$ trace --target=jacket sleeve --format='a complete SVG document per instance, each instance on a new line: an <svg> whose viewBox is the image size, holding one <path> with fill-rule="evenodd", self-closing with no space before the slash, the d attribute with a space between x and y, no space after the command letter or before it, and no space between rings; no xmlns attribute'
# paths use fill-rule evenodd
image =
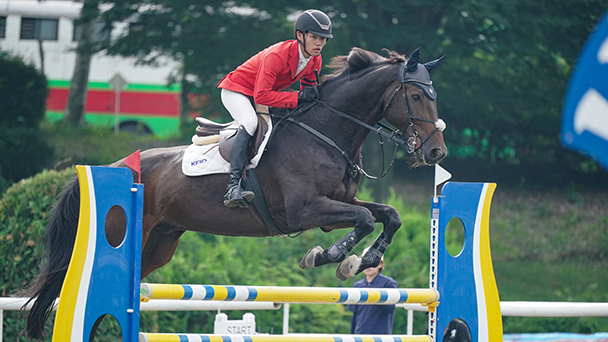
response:
<svg viewBox="0 0 608 342"><path fill-rule="evenodd" d="M275 53L271 53L264 57L260 64L256 77L253 94L255 103L272 107L293 108L297 107L298 99L298 92L284 92L274 91L273 88L278 76L281 72L283 68L288 68L286 59L282 58Z"/></svg>

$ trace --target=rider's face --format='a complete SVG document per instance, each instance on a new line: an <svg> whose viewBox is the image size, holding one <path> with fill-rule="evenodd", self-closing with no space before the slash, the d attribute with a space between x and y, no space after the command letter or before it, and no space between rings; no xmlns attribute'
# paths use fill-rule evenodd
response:
<svg viewBox="0 0 608 342"><path fill-rule="evenodd" d="M305 57L307 58L311 56L319 56L323 48L327 42L327 38L321 37L314 34L308 31L305 36L306 39L304 40L302 32L297 31L297 35L300 40L305 42L305 49L302 51Z"/></svg>

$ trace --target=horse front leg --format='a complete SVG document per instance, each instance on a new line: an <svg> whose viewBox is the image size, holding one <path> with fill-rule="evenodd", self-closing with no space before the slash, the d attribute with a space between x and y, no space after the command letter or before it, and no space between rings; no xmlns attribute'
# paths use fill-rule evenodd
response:
<svg viewBox="0 0 608 342"><path fill-rule="evenodd" d="M366 202L355 199L352 204L366 208L371 211L377 222L383 223L383 231L376 239L365 254L360 258L355 255L350 256L341 262L337 272L348 278L355 276L367 268L372 267L376 267L380 262L383 255L390 244L395 234L401 225L401 220L399 215L395 208L389 205L370 202Z"/></svg>
<svg viewBox="0 0 608 342"><path fill-rule="evenodd" d="M350 252L362 239L373 231L375 219L370 210L365 207L337 201L325 197L309 202L300 208L297 213L288 218L290 227L298 229L305 229L311 227L324 227L328 226L341 227L346 227L353 226L354 229L328 248L324 250L321 246L317 246L310 249L300 262L300 267L304 269L316 267L330 263L338 263L344 260ZM337 278L344 279L342 275L337 273Z"/></svg>

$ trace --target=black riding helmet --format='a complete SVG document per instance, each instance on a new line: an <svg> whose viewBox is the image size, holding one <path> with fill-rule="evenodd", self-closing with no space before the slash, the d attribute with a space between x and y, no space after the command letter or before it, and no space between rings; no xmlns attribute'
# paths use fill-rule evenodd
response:
<svg viewBox="0 0 608 342"><path fill-rule="evenodd" d="M332 31L332 24L330 18L326 14L318 10L310 9L303 12L298 18L295 23L294 28L294 36L297 40L297 31L301 31L303 33L310 32L318 36L326 38L333 38Z"/></svg>

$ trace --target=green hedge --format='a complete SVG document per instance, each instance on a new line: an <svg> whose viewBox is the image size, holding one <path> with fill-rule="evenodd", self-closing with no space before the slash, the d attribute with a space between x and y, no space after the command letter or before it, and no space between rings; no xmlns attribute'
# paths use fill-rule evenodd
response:
<svg viewBox="0 0 608 342"><path fill-rule="evenodd" d="M51 207L62 186L72 177L76 175L75 170L71 168L60 172L54 171L45 171L32 178L22 180L9 188L0 200L0 255L4 256L0 260L0 295L3 297L14 294L15 292L28 287L39 268L42 248L42 237ZM6 311L4 315L4 341L26 341L25 337L19 337L19 333L24 327L24 321L18 311Z"/></svg>
<svg viewBox="0 0 608 342"><path fill-rule="evenodd" d="M32 178L22 180L8 189L0 201L0 255L6 256L0 259L0 292L2 296L8 295L13 291L20 289L28 285L38 268L40 253L42 246L42 237L50 210L60 189L67 181L77 173L71 168L60 172L54 171L45 171Z"/></svg>
<svg viewBox="0 0 608 342"><path fill-rule="evenodd" d="M14 56L6 52L0 51L0 99L0 123L6 125L36 128L44 117L47 93L47 82L46 78L35 66L25 63L21 57Z"/></svg>
<svg viewBox="0 0 608 342"><path fill-rule="evenodd" d="M4 127L0 127L0 176L4 177L6 180L14 182L26 177L30 177L35 175L51 164L53 160L54 150L41 135L39 129L26 127L8 128ZM3 190L1 183L0 190Z"/></svg>
<svg viewBox="0 0 608 342"><path fill-rule="evenodd" d="M45 76L32 65L26 64L19 56L18 58L0 50L0 195L10 182L14 182L24 178L33 176L51 164L54 150L41 134L39 127L40 123L44 117L47 94L47 82Z"/></svg>

